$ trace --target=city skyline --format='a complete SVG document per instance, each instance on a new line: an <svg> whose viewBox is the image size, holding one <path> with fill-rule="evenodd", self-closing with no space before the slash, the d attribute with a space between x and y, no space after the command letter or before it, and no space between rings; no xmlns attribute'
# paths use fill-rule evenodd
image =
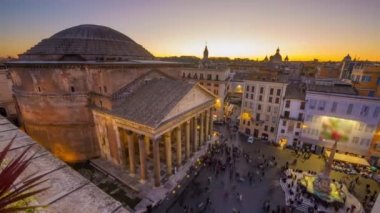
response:
<svg viewBox="0 0 380 213"><path fill-rule="evenodd" d="M311 60L316 58L322 61L335 60L340 60L349 53L354 59L380 61L378 36L380 36L380 15L375 13L380 7L380 2L375 0L359 1L352 0L344 1L301 1L297 0L275 1L210 1L206 2L200 1L187 2L183 1L114 1L105 3L104 1L84 1L76 2L69 0L61 0L52 2L44 0L37 0L26 2L5 0L0 9L0 24L2 28L0 35L0 57L15 56L24 52L40 41L49 37L63 29L82 24L94 24L108 26L125 34L143 46L155 56L171 56L192 55L200 57L206 41L210 52L210 57L248 58L261 60L265 57L274 54L276 49L280 46L282 57L288 55L291 60Z"/></svg>

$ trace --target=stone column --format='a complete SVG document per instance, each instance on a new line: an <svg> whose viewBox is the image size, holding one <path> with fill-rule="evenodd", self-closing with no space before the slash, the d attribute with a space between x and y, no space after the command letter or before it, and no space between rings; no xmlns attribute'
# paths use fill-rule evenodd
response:
<svg viewBox="0 0 380 213"><path fill-rule="evenodd" d="M153 153L154 169L154 182L156 187L160 186L160 158L159 147L160 139L154 139L156 140L152 140L153 149Z"/></svg>
<svg viewBox="0 0 380 213"><path fill-rule="evenodd" d="M176 128L176 153L177 151L176 159L177 161L176 164L178 168L181 164L182 162L182 146L181 142L182 144L181 137L181 124L180 126Z"/></svg>
<svg viewBox="0 0 380 213"><path fill-rule="evenodd" d="M136 173L135 158L135 154L134 141L133 132L129 131L128 130L127 137L128 148L129 158L129 163L130 171L131 176L134 176Z"/></svg>
<svg viewBox="0 0 380 213"><path fill-rule="evenodd" d="M126 157L125 148L123 142L122 142L124 137L123 136L123 130L116 126L115 122L113 120L113 125L116 137L118 151L119 153L119 157L118 159L122 167L122 168L126 169L127 167Z"/></svg>
<svg viewBox="0 0 380 213"><path fill-rule="evenodd" d="M188 121L186 121L185 126L186 130L185 128L186 140L186 159L189 159L190 157L190 120Z"/></svg>
<svg viewBox="0 0 380 213"><path fill-rule="evenodd" d="M212 138L213 135L213 119L212 114L213 110L211 107L210 112L209 118L210 126L210 134Z"/></svg>
<svg viewBox="0 0 380 213"><path fill-rule="evenodd" d="M205 139L204 134L205 136L204 129L204 124L205 120L204 117L204 113L201 113L200 116L200 127L199 131L200 133L199 142L200 146L204 145L205 143Z"/></svg>
<svg viewBox="0 0 380 213"><path fill-rule="evenodd" d="M146 152L144 136L142 135L140 135L138 140L139 144L139 148L140 162L140 168L141 182L145 182L147 179L147 173L146 156Z"/></svg>
<svg viewBox="0 0 380 213"><path fill-rule="evenodd" d="M145 135L144 139L145 145L146 155L150 155L150 138L149 137Z"/></svg>
<svg viewBox="0 0 380 213"><path fill-rule="evenodd" d="M165 151L166 157L167 173L168 175L172 175L172 158L171 141L171 133L170 131L164 134L166 135L164 136L165 140Z"/></svg>
<svg viewBox="0 0 380 213"><path fill-rule="evenodd" d="M193 141L194 147L193 145L194 150L192 151L196 152L198 149L198 135L197 130L198 132L197 127L197 117L196 115L193 119Z"/></svg>
<svg viewBox="0 0 380 213"><path fill-rule="evenodd" d="M205 112L205 141L208 141L210 133L209 130L209 124L210 124L209 120L210 116L209 117L209 112L207 109Z"/></svg>

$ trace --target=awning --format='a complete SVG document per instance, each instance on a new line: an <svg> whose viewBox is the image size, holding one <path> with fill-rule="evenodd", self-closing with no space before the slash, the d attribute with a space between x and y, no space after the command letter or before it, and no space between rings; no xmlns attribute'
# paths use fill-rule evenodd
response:
<svg viewBox="0 0 380 213"><path fill-rule="evenodd" d="M341 161L354 164L366 166L370 166L366 159L350 155L339 153L335 153L334 158L335 161ZM328 157L330 156L330 151L325 150L325 156Z"/></svg>

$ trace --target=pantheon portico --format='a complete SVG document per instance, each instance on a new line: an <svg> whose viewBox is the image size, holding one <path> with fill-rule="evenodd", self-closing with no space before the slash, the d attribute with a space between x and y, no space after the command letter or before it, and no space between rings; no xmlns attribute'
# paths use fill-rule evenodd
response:
<svg viewBox="0 0 380 213"><path fill-rule="evenodd" d="M154 186L159 186L162 182L162 176L170 176L184 164L192 155L203 147L212 134L212 113L215 97L200 85L169 79L154 79L148 81L136 91L124 99L121 104L109 110L95 108L93 111L96 130L102 157L127 170L131 176L138 177L142 183L150 179L154 181Z"/></svg>

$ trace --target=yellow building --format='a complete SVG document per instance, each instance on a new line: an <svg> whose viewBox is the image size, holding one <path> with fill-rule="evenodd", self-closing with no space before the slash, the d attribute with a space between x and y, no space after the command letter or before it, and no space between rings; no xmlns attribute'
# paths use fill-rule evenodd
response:
<svg viewBox="0 0 380 213"><path fill-rule="evenodd" d="M376 97L380 97L380 65L378 64L360 64L356 66L355 66L352 72L351 79L353 81L353 85L358 91L359 95L366 96Z"/></svg>

